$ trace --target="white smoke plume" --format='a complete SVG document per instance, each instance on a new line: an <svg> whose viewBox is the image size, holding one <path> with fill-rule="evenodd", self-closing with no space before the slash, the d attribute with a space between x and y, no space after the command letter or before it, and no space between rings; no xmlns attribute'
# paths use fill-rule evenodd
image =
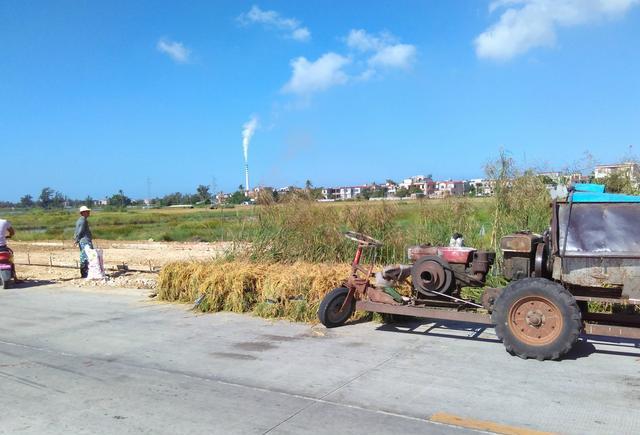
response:
<svg viewBox="0 0 640 435"><path fill-rule="evenodd" d="M258 126L258 118L254 115L252 115L249 121L246 122L243 126L242 134L243 140L243 148L245 163L249 162L248 161L248 155L249 145L250 141L256 130Z"/></svg>

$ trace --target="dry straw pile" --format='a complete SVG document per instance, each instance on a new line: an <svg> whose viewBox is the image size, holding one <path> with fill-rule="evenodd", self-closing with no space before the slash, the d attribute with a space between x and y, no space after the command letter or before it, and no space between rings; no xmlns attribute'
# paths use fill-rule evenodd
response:
<svg viewBox="0 0 640 435"><path fill-rule="evenodd" d="M259 263L244 261L224 260L208 262L175 262L164 267L160 275L158 286L160 299L169 301L194 302L200 295L205 295L198 308L203 311L213 311L252 312L263 317L286 318L297 321L310 321L315 320L318 307L323 296L331 289L339 286L350 271L350 266L343 264L336 264L297 262L291 264L273 263Z"/></svg>

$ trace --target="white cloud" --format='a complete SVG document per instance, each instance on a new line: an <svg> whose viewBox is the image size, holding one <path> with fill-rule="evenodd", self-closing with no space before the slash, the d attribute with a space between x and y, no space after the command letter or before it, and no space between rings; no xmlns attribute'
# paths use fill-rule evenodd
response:
<svg viewBox="0 0 640 435"><path fill-rule="evenodd" d="M333 86L344 84L349 80L348 75L344 72L343 68L350 63L350 59L335 53L330 52L323 55L315 61L310 61L303 57L299 57L291 61L292 70L292 76L282 89L284 92L307 96L316 92L325 90Z"/></svg>
<svg viewBox="0 0 640 435"><path fill-rule="evenodd" d="M368 33L362 29L352 29L349 33L346 39L347 46L353 49L356 49L363 52L370 51L374 51L383 48L385 44L382 37L375 36Z"/></svg>
<svg viewBox="0 0 640 435"><path fill-rule="evenodd" d="M176 41L172 41L168 39L162 38L157 42L156 47L158 51L168 55L170 57L176 62L181 63L185 63L189 62L190 58L191 51L187 48L181 43Z"/></svg>
<svg viewBox="0 0 640 435"><path fill-rule="evenodd" d="M417 51L415 45L398 43L398 38L387 32L383 32L377 35L371 34L362 29L352 29L347 36L346 41L348 47L361 52L373 52L367 61L371 68L359 77L365 80L375 75L375 67L398 68L407 68L412 64L415 59Z"/></svg>
<svg viewBox="0 0 640 435"><path fill-rule="evenodd" d="M397 44L385 47L380 50L369 59L370 65L377 66L381 66L391 68L408 68L412 63L416 55L416 50L415 46L408 44Z"/></svg>
<svg viewBox="0 0 640 435"><path fill-rule="evenodd" d="M291 37L296 40L304 42L309 40L311 36L310 31L305 27L301 27L296 29L291 33Z"/></svg>
<svg viewBox="0 0 640 435"><path fill-rule="evenodd" d="M344 40L351 51L349 56L340 55L334 52L328 52L313 62L304 57L299 57L291 61L292 73L291 78L282 88L283 92L307 97L315 93L349 82L364 82L378 75L378 70L396 68L409 68L415 59L417 51L414 45L399 43L397 38L388 32L384 32L377 34L371 34L362 29L352 29Z"/></svg>
<svg viewBox="0 0 640 435"><path fill-rule="evenodd" d="M303 42L310 40L311 34L308 28L301 26L301 24L296 18L287 18L280 15L277 11L269 10L261 10L258 6L254 5L249 11L240 15L237 20L243 25L256 24L261 24L267 27L275 28L287 32L287 37Z"/></svg>
<svg viewBox="0 0 640 435"><path fill-rule="evenodd" d="M553 46L556 40L556 31L558 27L568 27L582 25L607 19L613 19L621 17L632 7L640 4L640 0L497 0L490 4L489 11L507 8L500 17L499 21L480 34L474 41L477 57L501 60L507 60L536 47Z"/></svg>

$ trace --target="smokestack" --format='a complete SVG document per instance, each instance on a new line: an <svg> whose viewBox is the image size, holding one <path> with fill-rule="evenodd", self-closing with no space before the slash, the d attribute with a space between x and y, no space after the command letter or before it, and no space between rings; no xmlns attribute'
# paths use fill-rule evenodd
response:
<svg viewBox="0 0 640 435"><path fill-rule="evenodd" d="M247 193L249 193L250 189L249 184L249 174L248 165L249 164L245 163L245 188Z"/></svg>
<svg viewBox="0 0 640 435"><path fill-rule="evenodd" d="M258 127L258 118L254 115L252 115L249 121L246 122L243 126L242 134L243 142L242 141L244 159L245 165L245 190L248 195L250 189L249 182L248 159L248 153L250 141L255 131Z"/></svg>

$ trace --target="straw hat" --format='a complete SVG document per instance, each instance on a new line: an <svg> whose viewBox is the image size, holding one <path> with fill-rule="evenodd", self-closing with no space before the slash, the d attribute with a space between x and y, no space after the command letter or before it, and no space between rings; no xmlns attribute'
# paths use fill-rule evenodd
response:
<svg viewBox="0 0 640 435"><path fill-rule="evenodd" d="M79 213L82 213L86 211L90 212L92 210L86 206L85 207L84 205L79 208Z"/></svg>

